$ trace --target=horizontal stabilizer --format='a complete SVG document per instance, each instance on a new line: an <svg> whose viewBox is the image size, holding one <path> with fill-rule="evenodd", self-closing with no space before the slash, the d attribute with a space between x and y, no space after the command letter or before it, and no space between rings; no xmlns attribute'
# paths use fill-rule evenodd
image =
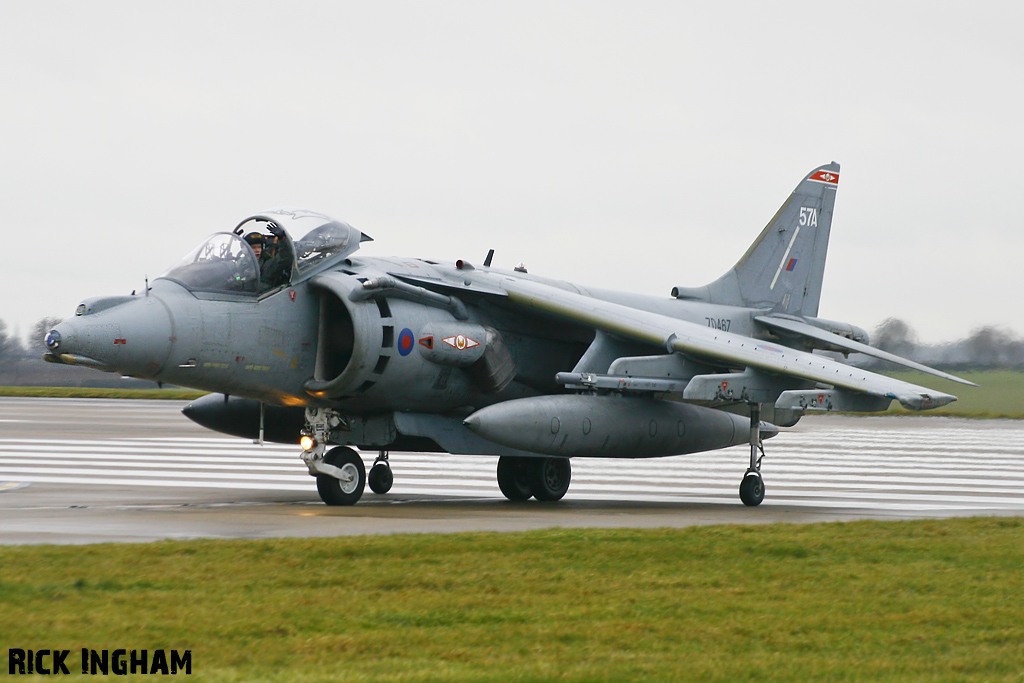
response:
<svg viewBox="0 0 1024 683"><path fill-rule="evenodd" d="M867 355L959 383L971 386L977 386L975 383L924 365L847 338L797 320L768 316L756 316L755 321L773 330L786 332L812 338L849 351Z"/></svg>

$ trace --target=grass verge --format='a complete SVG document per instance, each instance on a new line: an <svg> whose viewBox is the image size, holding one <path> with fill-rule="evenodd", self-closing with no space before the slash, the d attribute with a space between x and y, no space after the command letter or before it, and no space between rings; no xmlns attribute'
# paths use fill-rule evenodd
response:
<svg viewBox="0 0 1024 683"><path fill-rule="evenodd" d="M0 396L9 397L83 398L132 399L195 400L209 392L186 389L130 389L75 387L16 387L0 387Z"/></svg>
<svg viewBox="0 0 1024 683"><path fill-rule="evenodd" d="M411 535L246 541L197 541L128 545L0 547L0 641L12 648L192 649L194 680L225 681L541 681L695 680L706 681L1024 681L1023 618L1024 519L979 518L933 521L694 527L674 530L551 530L506 534Z"/></svg>

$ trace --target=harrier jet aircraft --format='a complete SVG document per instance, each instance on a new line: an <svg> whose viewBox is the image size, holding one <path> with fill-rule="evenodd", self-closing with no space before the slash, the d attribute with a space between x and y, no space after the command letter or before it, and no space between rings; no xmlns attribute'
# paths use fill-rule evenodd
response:
<svg viewBox="0 0 1024 683"><path fill-rule="evenodd" d="M46 336L47 359L213 392L184 408L186 416L208 428L245 438L296 444L325 504L350 505L361 499L367 479L373 492L384 493L391 488L390 450L497 455L497 484L509 500L558 501L569 489L572 457L645 458L687 454L749 443L749 462L738 491L745 505L759 505L765 490L760 470L762 442L810 411L872 412L886 409L894 399L910 410L932 409L956 400L954 396L856 368L814 351L862 353L963 382L957 378L870 347L862 328L817 317L840 167L833 162L812 170L798 185L732 269L705 287L674 287L669 298L607 291L491 266L491 254L481 263L359 256L357 249L371 238L347 224L308 210L271 210L244 219L235 229L212 235L138 295L89 298ZM362 457L353 447L378 454L367 477Z"/></svg>

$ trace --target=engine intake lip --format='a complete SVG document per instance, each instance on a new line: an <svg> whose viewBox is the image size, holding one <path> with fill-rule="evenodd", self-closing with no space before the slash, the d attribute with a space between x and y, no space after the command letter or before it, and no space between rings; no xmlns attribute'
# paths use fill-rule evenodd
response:
<svg viewBox="0 0 1024 683"><path fill-rule="evenodd" d="M384 327L376 313L378 307L350 299L351 293L363 287L359 279L346 275L332 272L317 276L310 280L310 285L321 293L321 325L318 338L316 368L313 376L302 385L306 393L317 398L338 398L366 391L374 384L368 381L373 370L378 365L380 350L384 342Z"/></svg>

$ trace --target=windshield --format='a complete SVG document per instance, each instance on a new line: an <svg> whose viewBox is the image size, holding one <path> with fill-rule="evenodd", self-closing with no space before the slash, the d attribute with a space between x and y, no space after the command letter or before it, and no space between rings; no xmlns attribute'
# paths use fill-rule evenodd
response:
<svg viewBox="0 0 1024 683"><path fill-rule="evenodd" d="M193 291L250 294L262 294L313 274L321 265L339 260L356 251L361 242L371 239L351 226L319 213L304 210L276 209L247 218L236 227L233 233L216 233L160 277L173 280ZM290 235L303 234L301 239L293 241Z"/></svg>
<svg viewBox="0 0 1024 683"><path fill-rule="evenodd" d="M210 237L160 277L173 280L193 291L222 292L250 294L257 293L259 278L259 268L253 250L239 236L229 233L217 233Z"/></svg>

